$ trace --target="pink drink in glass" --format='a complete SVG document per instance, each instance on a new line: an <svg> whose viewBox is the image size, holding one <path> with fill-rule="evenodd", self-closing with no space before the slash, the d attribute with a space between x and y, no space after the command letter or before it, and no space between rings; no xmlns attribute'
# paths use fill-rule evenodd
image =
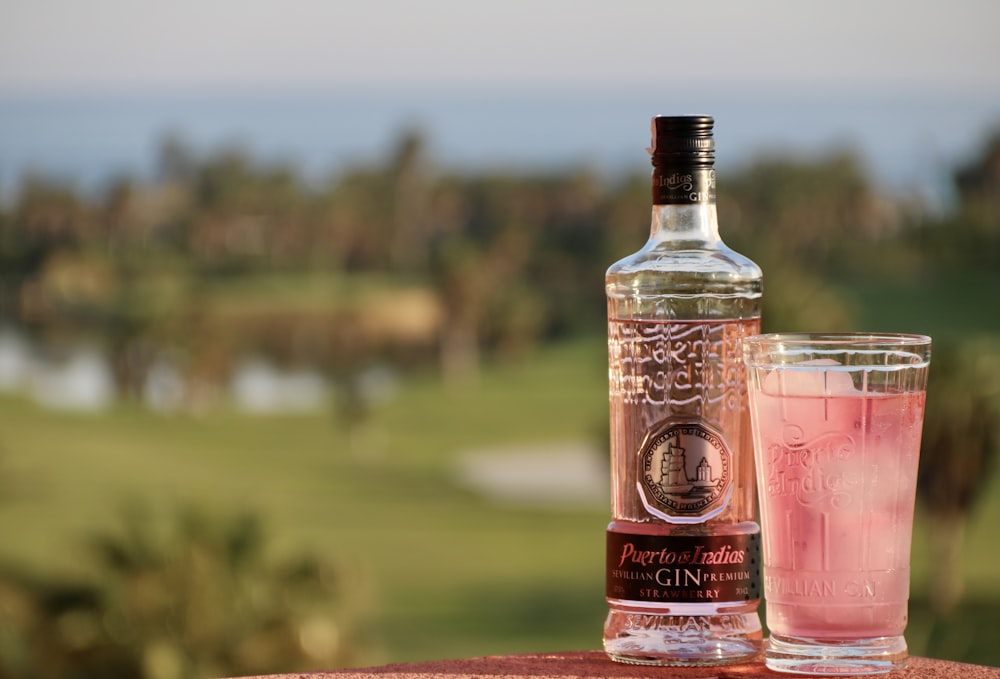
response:
<svg viewBox="0 0 1000 679"><path fill-rule="evenodd" d="M764 537L764 585L770 631L782 635L816 638L864 638L902 635L907 619L910 547L924 392L894 394L811 396L800 395L778 396L765 393L758 394L759 444L765 453L761 461L759 490L763 523L772 529Z"/></svg>

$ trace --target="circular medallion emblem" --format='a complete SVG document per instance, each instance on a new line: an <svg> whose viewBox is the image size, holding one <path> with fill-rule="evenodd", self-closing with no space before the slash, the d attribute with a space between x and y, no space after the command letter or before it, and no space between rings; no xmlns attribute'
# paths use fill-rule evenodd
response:
<svg viewBox="0 0 1000 679"><path fill-rule="evenodd" d="M702 422L682 422L667 420L649 431L640 450L638 488L644 507L654 515L672 523L699 523L720 513L727 506L731 492L732 470L732 456L726 441L718 431Z"/></svg>

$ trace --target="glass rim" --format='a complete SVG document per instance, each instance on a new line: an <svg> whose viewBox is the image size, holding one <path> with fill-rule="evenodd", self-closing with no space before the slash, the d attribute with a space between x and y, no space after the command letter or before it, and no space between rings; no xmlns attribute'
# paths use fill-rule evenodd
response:
<svg viewBox="0 0 1000 679"><path fill-rule="evenodd" d="M788 332L786 333L767 333L748 336L742 339L743 344L763 345L778 344L794 346L807 346L833 348L837 347L880 346L897 348L930 346L932 340L930 336L921 334L901 333L841 332Z"/></svg>

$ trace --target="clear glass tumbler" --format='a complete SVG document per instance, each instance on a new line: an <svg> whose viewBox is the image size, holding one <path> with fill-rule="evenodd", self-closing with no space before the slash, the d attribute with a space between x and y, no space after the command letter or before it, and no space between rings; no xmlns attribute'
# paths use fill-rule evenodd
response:
<svg viewBox="0 0 1000 679"><path fill-rule="evenodd" d="M775 334L754 336L743 340L761 517L766 615L770 636L765 649L765 664L773 670L791 673L853 674L886 672L906 666L907 646L903 635L907 620L911 541L917 471L931 342L927 336L890 334Z"/></svg>

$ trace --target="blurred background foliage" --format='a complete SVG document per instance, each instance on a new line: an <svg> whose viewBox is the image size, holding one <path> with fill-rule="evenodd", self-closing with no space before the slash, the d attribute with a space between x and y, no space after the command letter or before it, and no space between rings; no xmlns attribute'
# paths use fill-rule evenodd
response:
<svg viewBox="0 0 1000 679"><path fill-rule="evenodd" d="M388 156L320 182L304 180L294 167L260 162L239 147L201 154L174 136L161 141L154 182L119 177L91 194L48 176L27 176L0 213L0 518L0 676L17 678L125 676L159 678L251 674L461 655L598 647L603 612L602 553L607 500L603 478L588 486L585 470L606 465L603 272L610 263L641 246L650 222L648 175L606 176L582 166L560 170L455 172L433 166L421 132L402 132ZM1000 422L1000 132L953 173L953 199L945 206L883 191L849 151L806 157L774 155L719 176L720 223L726 243L757 261L765 271L764 330L860 330L928 333L935 341L915 536L910 641L914 653L1000 666L996 645L986 638L1000 614L1000 486L995 472ZM544 476L581 480L578 487L544 486ZM558 454L567 441L586 455Z"/></svg>

